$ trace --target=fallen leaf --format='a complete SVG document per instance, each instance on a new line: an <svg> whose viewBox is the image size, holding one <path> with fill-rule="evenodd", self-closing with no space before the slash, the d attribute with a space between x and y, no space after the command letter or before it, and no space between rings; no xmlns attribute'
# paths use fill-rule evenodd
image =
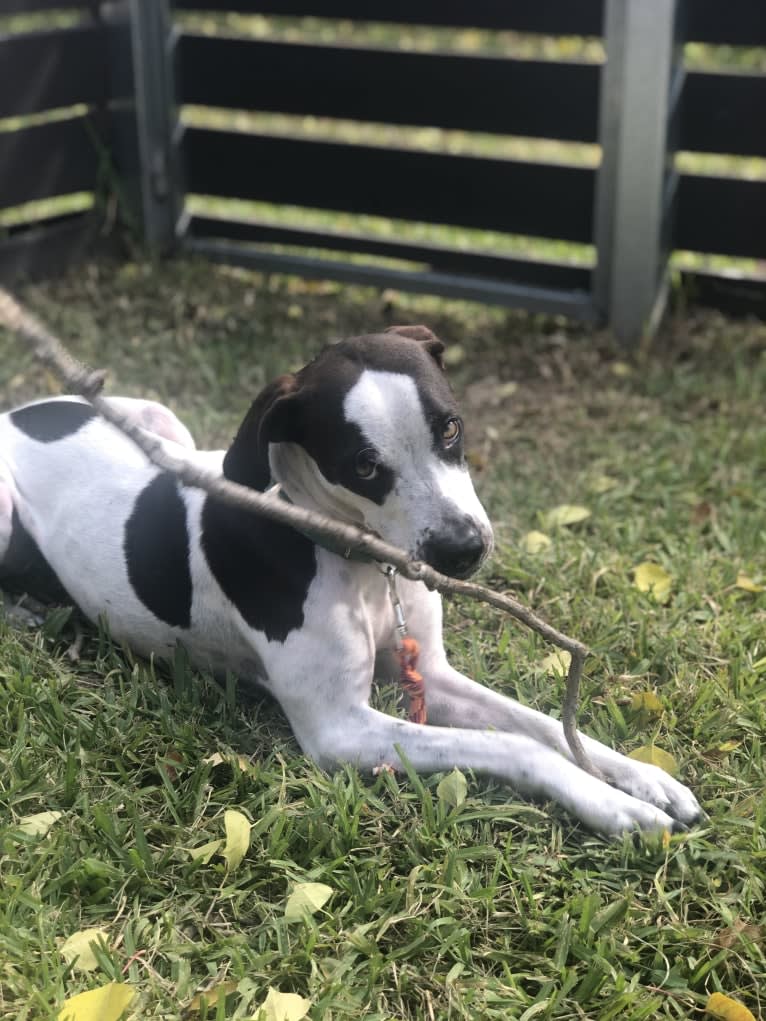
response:
<svg viewBox="0 0 766 1021"><path fill-rule="evenodd" d="M660 768L671 775L677 775L678 771L678 766L674 757L670 754L652 744L636 749L629 753L629 758L656 766Z"/></svg>
<svg viewBox="0 0 766 1021"><path fill-rule="evenodd" d="M737 576L735 587L753 594L760 593L766 591L766 587L753 581L754 580L747 575L740 572Z"/></svg>
<svg viewBox="0 0 766 1021"><path fill-rule="evenodd" d="M194 848L186 848L187 852L193 860L200 860L206 865L224 843L223 839L216 839Z"/></svg>
<svg viewBox="0 0 766 1021"><path fill-rule="evenodd" d="M642 713L649 716L658 716L662 715L664 708L661 701L655 693L650 691L644 691L633 694L630 704L630 711L637 714Z"/></svg>
<svg viewBox="0 0 766 1021"><path fill-rule="evenodd" d="M232 993L238 990L239 981L226 981L213 986L206 990L195 995L189 1004L187 1010L190 1011L201 1011L204 1004L208 1009L208 1014L210 1014L210 1009L215 1008L220 1000L224 999Z"/></svg>
<svg viewBox="0 0 766 1021"><path fill-rule="evenodd" d="M297 883L287 901L284 917L287 922L302 921L306 914L313 914L320 910L333 894L333 888L325 884L317 883Z"/></svg>
<svg viewBox="0 0 766 1021"><path fill-rule="evenodd" d="M521 544L524 551L530 554L536 554L548 549L552 546L552 540L544 532L533 530L524 535Z"/></svg>
<svg viewBox="0 0 766 1021"><path fill-rule="evenodd" d="M724 1021L756 1021L755 1016L742 1003L716 991L709 998L705 1008L706 1012Z"/></svg>
<svg viewBox="0 0 766 1021"><path fill-rule="evenodd" d="M467 782L464 775L456 768L442 780L441 780L437 787L437 798L451 807L456 808L463 804L466 798L467 792Z"/></svg>
<svg viewBox="0 0 766 1021"><path fill-rule="evenodd" d="M226 836L226 843L223 849L222 853L227 862L227 868L231 871L238 867L245 855L250 845L250 837L251 823L241 812L234 810L227 810L224 814L224 820Z"/></svg>
<svg viewBox="0 0 766 1021"><path fill-rule="evenodd" d="M232 754L225 756L219 752L215 752L203 759L203 763L216 767L223 764L228 764L239 769L242 773L253 773L253 764L245 755L236 755Z"/></svg>
<svg viewBox="0 0 766 1021"><path fill-rule="evenodd" d="M547 673L551 673L560 677L564 677L568 672L571 662L571 655L568 651L562 650L556 650L544 657L539 666Z"/></svg>
<svg viewBox="0 0 766 1021"><path fill-rule="evenodd" d="M742 942L760 943L764 940L765 932L763 926L745 922L737 917L732 925L719 931L715 941L716 945L723 949L729 949L737 943Z"/></svg>
<svg viewBox="0 0 766 1021"><path fill-rule="evenodd" d="M20 819L18 827L25 835L44 837L56 821L62 817L63 813L59 811L46 811L25 816Z"/></svg>
<svg viewBox="0 0 766 1021"><path fill-rule="evenodd" d="M99 966L91 944L108 941L108 935L105 930L98 928L90 928L78 931L69 936L59 950L66 963L72 963L75 970L82 971L91 971Z"/></svg>
<svg viewBox="0 0 766 1021"><path fill-rule="evenodd" d="M707 501L701 501L692 507L691 517L694 524L702 525L709 521L714 516L714 510L712 505Z"/></svg>
<svg viewBox="0 0 766 1021"><path fill-rule="evenodd" d="M591 481L588 488L594 493L599 494L603 494L615 488L618 484L618 480L605 474L595 476Z"/></svg>
<svg viewBox="0 0 766 1021"><path fill-rule="evenodd" d="M633 373L633 367L628 363L624 361L614 361L610 367L612 374L619 378L625 378L631 376Z"/></svg>
<svg viewBox="0 0 766 1021"><path fill-rule="evenodd" d="M590 517L591 512L586 506L563 504L552 509L543 515L543 519L544 527L549 528L568 526L578 523Z"/></svg>
<svg viewBox="0 0 766 1021"><path fill-rule="evenodd" d="M127 984L113 982L101 987L81 993L67 999L57 1016L57 1021L119 1021L130 1004L134 995L133 989Z"/></svg>
<svg viewBox="0 0 766 1021"><path fill-rule="evenodd" d="M311 1001L293 993L283 993L273 987L269 987L266 999L257 1012L249 1021L299 1021L306 1016L311 1006Z"/></svg>
<svg viewBox="0 0 766 1021"><path fill-rule="evenodd" d="M634 584L642 592L650 593L657 602L664 604L668 602L670 598L673 578L661 565L647 561L638 565L634 570Z"/></svg>

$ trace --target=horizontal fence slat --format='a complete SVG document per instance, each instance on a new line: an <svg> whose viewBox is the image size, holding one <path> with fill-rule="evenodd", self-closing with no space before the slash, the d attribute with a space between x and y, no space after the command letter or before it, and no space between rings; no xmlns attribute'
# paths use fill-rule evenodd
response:
<svg viewBox="0 0 766 1021"><path fill-rule="evenodd" d="M187 35L180 38L180 102L185 103L333 117L593 142L597 139L599 68L593 65L511 60L501 58L419 53Z"/></svg>
<svg viewBox="0 0 766 1021"><path fill-rule="evenodd" d="M93 214L88 213L64 217L18 231L7 238L0 237L0 281L7 283L23 279L36 279L60 273L75 261L86 255L97 234L97 224Z"/></svg>
<svg viewBox="0 0 766 1021"><path fill-rule="evenodd" d="M105 39L102 27L94 24L55 31L38 32L0 38L0 117L18 116L79 103L97 103L107 99L107 71L104 56Z"/></svg>
<svg viewBox="0 0 766 1021"><path fill-rule="evenodd" d="M0 188L0 206L10 207L30 201L83 191L93 191L97 182L99 159L93 130L88 123L90 118L77 118L70 120L46 123L12 132L0 132L0 167L2 171L2 184Z"/></svg>
<svg viewBox="0 0 766 1021"><path fill-rule="evenodd" d="M386 257L427 264L433 270L521 282L551 289L587 291L590 285L591 272L587 267L541 262L497 254L487 254L406 241L393 241L370 236L302 229L262 222L225 219L195 215L189 223L189 236L201 238L225 238L234 241L286 245Z"/></svg>
<svg viewBox="0 0 766 1021"><path fill-rule="evenodd" d="M759 259L766 259L766 181L754 181L683 174L680 178L673 247L684 250Z"/></svg>
<svg viewBox="0 0 766 1021"><path fill-rule="evenodd" d="M183 140L188 192L298 205L578 241L591 242L595 173L588 169L439 154L188 128Z"/></svg>
<svg viewBox="0 0 766 1021"><path fill-rule="evenodd" d="M70 10L93 9L93 0L0 0L0 16L31 13L42 11L63 9Z"/></svg>
<svg viewBox="0 0 766 1021"><path fill-rule="evenodd" d="M766 279L726 277L697 271L682 271L681 278L686 301L693 304L716 308L729 315L766 317Z"/></svg>
<svg viewBox="0 0 766 1021"><path fill-rule="evenodd" d="M265 273L287 273L315 279L329 279L379 288L393 287L399 290L440 295L448 298L478 301L510 307L522 307L529 311L559 314L594 324L599 318L590 295L586 292L552 290L490 279L426 270L402 270L316 257L273 252L225 240L185 238L182 244L182 251L226 264L243 265Z"/></svg>
<svg viewBox="0 0 766 1021"><path fill-rule="evenodd" d="M692 151L761 156L766 156L766 75L729 75L688 72L683 92L680 139L680 148Z"/></svg>
<svg viewBox="0 0 766 1021"><path fill-rule="evenodd" d="M177 0L175 7L187 10L228 10L246 13L299 17L306 16L441 26L489 28L559 35L600 35L602 31L604 1L600 0L551 0L471 0L379 0L361 5L357 0L231 0L216 5L213 0Z"/></svg>
<svg viewBox="0 0 766 1021"><path fill-rule="evenodd" d="M687 39L694 41L743 46L766 46L766 8L762 0L728 0L724 3L719 0L687 0Z"/></svg>

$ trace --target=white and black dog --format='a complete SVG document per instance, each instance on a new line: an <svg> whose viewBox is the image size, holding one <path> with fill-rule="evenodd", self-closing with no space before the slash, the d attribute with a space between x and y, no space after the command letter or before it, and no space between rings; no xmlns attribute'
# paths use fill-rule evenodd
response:
<svg viewBox="0 0 766 1021"><path fill-rule="evenodd" d="M414 724L377 711L368 704L376 665L392 647L395 624L386 578L377 564L348 560L289 528L227 505L153 467L135 445L77 398L56 398L30 404L0 416L0 583L67 594L91 621L105 616L112 634L143 654L169 655L180 641L198 666L233 673L268 690L280 703L304 752L325 768L349 762L365 770L400 764L399 747L417 771L434 772L459 767L500 778L523 794L557 801L590 828L606 833L682 828L698 819L701 811L691 792L660 769L629 759L586 737L585 749L610 783L589 776L574 764L559 723L467 678L448 664L443 645L441 598L418 582L398 581L410 631L421 647L419 669L425 679L429 725ZM401 327L331 345L297 374L279 377L258 395L227 452L196 452L190 434L168 409L151 402L114 398L143 427L162 438L169 451L259 491L274 483L290 502L370 529L446 574L465 578L479 567L493 546L491 526L473 488L464 459L462 422L442 367L442 343L424 327Z"/></svg>

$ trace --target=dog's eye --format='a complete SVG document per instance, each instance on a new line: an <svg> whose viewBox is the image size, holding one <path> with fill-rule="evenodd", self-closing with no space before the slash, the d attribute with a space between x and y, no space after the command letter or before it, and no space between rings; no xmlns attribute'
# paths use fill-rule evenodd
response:
<svg viewBox="0 0 766 1021"><path fill-rule="evenodd" d="M459 418L453 417L447 420L444 425L442 431L442 438L444 445L448 447L454 445L460 438L462 434L462 424Z"/></svg>
<svg viewBox="0 0 766 1021"><path fill-rule="evenodd" d="M377 474L380 462L376 450L369 448L359 451L356 455L354 465L356 474L361 478L366 480L374 478Z"/></svg>

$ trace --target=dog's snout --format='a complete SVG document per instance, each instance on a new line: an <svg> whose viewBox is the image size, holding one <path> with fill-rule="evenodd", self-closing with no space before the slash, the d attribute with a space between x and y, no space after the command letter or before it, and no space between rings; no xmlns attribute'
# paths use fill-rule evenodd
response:
<svg viewBox="0 0 766 1021"><path fill-rule="evenodd" d="M421 547L420 557L436 570L446 575L457 578L465 578L471 575L480 565L488 547L487 541L473 518L465 518L454 523L447 529L443 529L438 533L432 533Z"/></svg>

